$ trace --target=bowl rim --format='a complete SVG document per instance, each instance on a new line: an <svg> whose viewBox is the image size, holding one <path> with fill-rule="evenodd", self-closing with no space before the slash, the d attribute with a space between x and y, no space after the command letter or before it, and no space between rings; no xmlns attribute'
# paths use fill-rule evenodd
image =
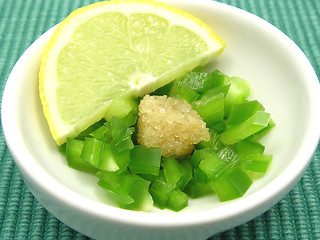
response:
<svg viewBox="0 0 320 240"><path fill-rule="evenodd" d="M90 200L68 188L49 175L33 158L32 154L27 148L21 135L18 128L13 127L15 115L9 108L15 101L14 89L16 84L15 73L21 67L21 63L27 59L37 47L39 42L48 37L53 31L53 27L37 39L23 54L17 62L9 76L3 95L1 110L1 118L4 135L9 149L16 163L23 175L35 186L40 190L44 192L60 203L70 208L103 220L117 222L125 224L154 227L164 227L169 228L204 224L223 221L230 219L249 211L255 210L256 214L250 217L254 217L263 212L276 203L289 192L300 179L308 166L317 147L320 136L320 113L317 109L314 103L311 107L313 115L309 124L314 127L313 130L307 133L308 138L308 142L282 174L274 179L266 186L249 195L228 204L220 207L193 212L170 214L168 219L168 214L149 213L132 211L110 206ZM305 64L308 74L308 78L309 82L307 86L311 99L316 103L320 103L320 94L319 82L315 73L307 58L298 46L288 37L278 29L263 19L244 10L222 3L211 1L199 1L209 6L222 9L225 11L231 11L244 17L255 21L255 24L262 24L279 37L282 41L286 41L297 55ZM181 4L184 2L179 0L175 3ZM77 201L71 201L68 199L77 199ZM18 152L16 146L20 146ZM267 196L264 193L269 192ZM47 188L48 185L52 187Z"/></svg>

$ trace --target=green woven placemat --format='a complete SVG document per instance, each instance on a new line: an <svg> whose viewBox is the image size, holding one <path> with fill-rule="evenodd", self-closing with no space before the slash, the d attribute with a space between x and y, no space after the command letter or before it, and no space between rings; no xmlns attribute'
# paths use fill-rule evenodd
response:
<svg viewBox="0 0 320 240"><path fill-rule="evenodd" d="M318 146L311 164L300 181L289 194L270 210L249 222L235 228L211 237L212 240L229 239L250 239L254 240L261 239L320 239L320 147ZM19 171L15 165L5 143L4 137L1 128L0 139L0 239L86 239L86 237L66 226L45 210L29 191L21 178ZM63 20L72 10L97 1L83 0L0 0L0 73L1 97L9 74L15 63L28 46L44 32L54 25ZM320 0L223 0L222 2L241 8L261 17L277 27L291 38L304 52L320 77Z"/></svg>

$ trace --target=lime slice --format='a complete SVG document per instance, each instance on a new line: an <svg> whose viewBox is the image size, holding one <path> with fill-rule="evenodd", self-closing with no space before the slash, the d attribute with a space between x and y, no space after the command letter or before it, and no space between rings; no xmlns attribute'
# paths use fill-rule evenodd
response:
<svg viewBox="0 0 320 240"><path fill-rule="evenodd" d="M58 26L44 50L41 61L39 76L39 89L44 114L46 118L52 135L57 144L60 145L65 142L67 137L75 137L82 131L105 116L114 96L140 96L153 91L198 66L207 64L221 54L225 46L223 40L208 26L192 15L162 3L150 0L116 0L92 4L74 11L62 22Z"/></svg>

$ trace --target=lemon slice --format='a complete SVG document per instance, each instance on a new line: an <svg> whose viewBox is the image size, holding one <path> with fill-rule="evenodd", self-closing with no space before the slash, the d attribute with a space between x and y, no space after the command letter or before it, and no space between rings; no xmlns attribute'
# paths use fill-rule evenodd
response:
<svg viewBox="0 0 320 240"><path fill-rule="evenodd" d="M57 144L60 145L65 142L67 137L75 137L82 131L105 116L114 96L142 96L168 83L176 78L200 65L204 65L211 61L221 54L225 46L224 41L207 25L192 15L162 3L151 0L113 0L115 1L98 2L76 10L60 23L45 48L42 56L39 75L39 89L44 114L46 118L52 135Z"/></svg>

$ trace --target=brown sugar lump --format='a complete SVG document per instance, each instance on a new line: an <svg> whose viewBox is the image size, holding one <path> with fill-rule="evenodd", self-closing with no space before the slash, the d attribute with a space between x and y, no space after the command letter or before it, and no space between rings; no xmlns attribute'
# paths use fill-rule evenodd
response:
<svg viewBox="0 0 320 240"><path fill-rule="evenodd" d="M194 149L194 144L196 144L203 140L208 141L210 137L208 128L206 128L206 124L195 110L193 110L191 105L184 100L177 99L165 96L154 96L146 95L141 101L139 107L139 116L137 124L138 128L138 143L147 147L161 147L162 151L162 156L167 157L171 155L176 158L186 155L191 154Z"/></svg>

